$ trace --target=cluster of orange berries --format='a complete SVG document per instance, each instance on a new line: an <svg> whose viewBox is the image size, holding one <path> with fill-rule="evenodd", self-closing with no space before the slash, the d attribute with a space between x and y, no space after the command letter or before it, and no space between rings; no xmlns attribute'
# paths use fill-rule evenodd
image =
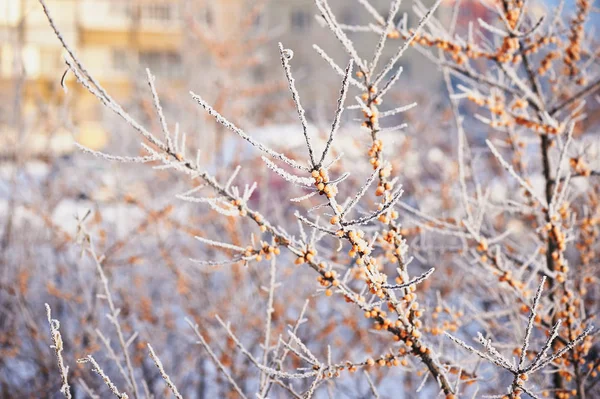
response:
<svg viewBox="0 0 600 399"><path fill-rule="evenodd" d="M501 117L504 117L506 114L505 105L503 100L502 98L501 100L499 96L494 96L495 101L489 107L490 112L494 115Z"/></svg>
<svg viewBox="0 0 600 399"><path fill-rule="evenodd" d="M595 378L598 376L598 372L600 372L600 365L597 365L594 369L594 364L590 363L589 362L587 366L589 371L591 371L590 374L591 377Z"/></svg>
<svg viewBox="0 0 600 399"><path fill-rule="evenodd" d="M401 36L400 32L396 29L394 29L387 34L387 38L392 39L399 39Z"/></svg>
<svg viewBox="0 0 600 399"><path fill-rule="evenodd" d="M375 319L374 330L391 330L394 334L394 341L401 341L408 347L413 347L415 341L421 338L422 334L420 330L422 323L420 320L414 320L413 325L406 328L400 320L393 321L387 318L387 313L376 307L371 310L364 313L365 317ZM426 346L420 345L418 349L419 353L427 353L430 351ZM414 305L412 308L417 309L419 304ZM406 349L400 348L405 352L401 354L405 354Z"/></svg>
<svg viewBox="0 0 600 399"><path fill-rule="evenodd" d="M474 93L468 93L466 98L470 101L474 103L479 106L483 106L486 105L486 99L481 96L473 94Z"/></svg>
<svg viewBox="0 0 600 399"><path fill-rule="evenodd" d="M366 302L366 298L364 296L360 295L356 295L354 298L347 296L344 297L346 302L349 303L355 303L359 305L360 306L364 306Z"/></svg>
<svg viewBox="0 0 600 399"><path fill-rule="evenodd" d="M489 125L490 127L497 128L508 127L512 125L513 124L511 120L507 118L502 118L504 119L495 120L490 122Z"/></svg>
<svg viewBox="0 0 600 399"><path fill-rule="evenodd" d="M381 180L385 180L391 176L392 168L393 167L389 164L379 170L379 177ZM379 141L378 147L380 152L382 148L381 140L375 140L376 142ZM384 188L387 190L390 190L392 186Z"/></svg>
<svg viewBox="0 0 600 399"><path fill-rule="evenodd" d="M439 326L429 327L424 328L425 332L431 333L433 336L437 336L442 334L446 331L455 331L458 327L457 325L453 323L449 323L448 321L444 321L444 326L438 327Z"/></svg>
<svg viewBox="0 0 600 399"><path fill-rule="evenodd" d="M574 361L578 361L581 365L585 364L585 358L588 354L592 348L593 344L594 344L593 337L587 335L583 340L582 344L577 347L573 356ZM582 329L573 329L571 333L571 338L572 340L576 339L576 336L582 333Z"/></svg>
<svg viewBox="0 0 600 399"><path fill-rule="evenodd" d="M328 369L322 372L323 377L321 378L327 379L336 378L340 377L341 373L345 368L349 368L349 371L353 372L356 370L352 371L351 371L348 366L333 366ZM321 368L317 365L313 365L313 370L318 370Z"/></svg>
<svg viewBox="0 0 600 399"><path fill-rule="evenodd" d="M400 359L396 356L392 354L389 354L385 356L378 359L373 359L371 358L367 359L364 363L365 366L372 366L377 365L381 367L404 366L408 366L408 360L404 358Z"/></svg>
<svg viewBox="0 0 600 399"><path fill-rule="evenodd" d="M567 326L572 326L579 314L578 310L581 303L580 298L575 298L572 291L568 289L566 289L560 299L560 304L562 305L562 309L557 312L557 318L561 318ZM575 332L575 329L572 330Z"/></svg>
<svg viewBox="0 0 600 399"><path fill-rule="evenodd" d="M183 154L181 153L175 153L174 155L176 159L180 162L183 162L185 159Z"/></svg>
<svg viewBox="0 0 600 399"><path fill-rule="evenodd" d="M360 260L364 255L368 255L371 253L371 249L368 243L364 238L365 234L363 230L347 230L347 236L352 246L351 250L349 251L348 255L353 258L358 255ZM343 235L343 231L338 231L338 236L341 232Z"/></svg>
<svg viewBox="0 0 600 399"><path fill-rule="evenodd" d="M382 184L380 181L380 185L379 183L376 190L376 196L383 196L385 192L391 190L392 186L390 182L386 182Z"/></svg>
<svg viewBox="0 0 600 399"><path fill-rule="evenodd" d="M417 34L411 45L414 46L417 44L427 47L436 47L441 50L450 54L452 58L458 65L462 65L469 59L476 59L483 58L504 63L509 62L517 63L521 60L520 56L509 53L508 50L512 52L518 48L518 43L516 46L512 39L495 53L486 52L474 48L471 44L461 45L446 39L435 38L427 34ZM410 29L407 34L401 36L405 39L409 38L414 33Z"/></svg>
<svg viewBox="0 0 600 399"><path fill-rule="evenodd" d="M375 194L377 196L383 196L386 192L391 191L393 187L392 183L387 180L391 174L392 168L391 164L388 163L385 167L381 168L379 172L379 182ZM370 161L376 160L375 164L379 167L380 163L379 158L379 153L376 158L371 158Z"/></svg>
<svg viewBox="0 0 600 399"><path fill-rule="evenodd" d="M348 253L348 255L352 258L356 257L356 264L360 266L365 266L370 275L367 279L368 281L369 291L373 294L382 299L385 298L385 293L381 286L387 283L387 275L379 272L379 267L375 258L368 257L371 253L371 249L364 237L364 232L361 230L349 230L347 235L352 247ZM361 277L366 277L367 273L361 273Z"/></svg>
<svg viewBox="0 0 600 399"><path fill-rule="evenodd" d="M509 36L504 37L502 45L496 55L496 59L500 62L505 63L503 62L508 62L513 60L513 55L520 47L520 43L518 38Z"/></svg>
<svg viewBox="0 0 600 399"><path fill-rule="evenodd" d="M417 290L415 285L411 285L407 290L406 294L402 299L407 305L407 309L409 313L408 320L411 325L404 326L403 322L399 320L393 321L387 318L387 313L376 307L369 311L364 312L365 317L376 319L374 326L375 330L387 330L394 329L394 338L397 342L401 340L409 347L413 345L413 340L418 339L423 335L420 330L423 326L422 322L420 319L423 315L423 310L419 308L419 303L415 301L417 295L413 292ZM395 306L391 301L387 305L390 311L396 311ZM428 350L424 347L420 347L424 351Z"/></svg>
<svg viewBox="0 0 600 399"><path fill-rule="evenodd" d="M422 328L422 322L420 319L423 315L423 310L419 308L419 303L415 301L411 303L410 308L409 320L415 328ZM411 285L409 290L414 291L409 293L416 298L416 294L413 293L417 290L415 285Z"/></svg>
<svg viewBox="0 0 600 399"><path fill-rule="evenodd" d="M467 99L472 102L481 107L486 106L492 114L499 117L499 119L491 121L489 125L494 128L511 126L514 122L513 121L506 111L506 106L502 97L498 95L491 96L487 98L469 92ZM518 99L512 104L512 109L524 108L527 104L525 100Z"/></svg>
<svg viewBox="0 0 600 399"><path fill-rule="evenodd" d="M588 291L587 285L592 285L597 284L597 281L596 277L588 275L588 276L583 277L581 285L579 288L579 293L582 297L583 296L587 295Z"/></svg>
<svg viewBox="0 0 600 399"><path fill-rule="evenodd" d="M357 264L356 266L352 268L352 278L355 280L359 280L363 281L367 280L367 269L361 266L364 265L364 261L359 261L360 265ZM375 262L374 263L376 266L378 271L382 271L383 269L383 265L379 263Z"/></svg>
<svg viewBox="0 0 600 399"><path fill-rule="evenodd" d="M478 252L483 253L487 253L489 247L486 239L482 237L479 241L477 246L476 249Z"/></svg>
<svg viewBox="0 0 600 399"><path fill-rule="evenodd" d="M380 308L376 306L371 310L365 311L364 315L366 319L367 318L378 318L376 317L384 318L388 315L387 314L386 312L381 310Z"/></svg>
<svg viewBox="0 0 600 399"><path fill-rule="evenodd" d="M511 164L517 171L521 171L525 169L525 164L523 158L523 153L522 149L526 147L526 143L518 138L508 136L505 140L507 145L513 148L513 153L511 159Z"/></svg>
<svg viewBox="0 0 600 399"><path fill-rule="evenodd" d="M571 24L571 30L569 38L569 43L565 53L565 56L563 60L566 66L565 73L570 76L575 76L579 74L579 69L575 63L581 59L581 54L582 50L581 46L581 42L584 36L584 23L591 9L591 2L588 0L578 0L577 5L578 11Z"/></svg>
<svg viewBox="0 0 600 399"><path fill-rule="evenodd" d="M561 206L558 210L558 214L563 221L567 221L569 219L571 212L570 213L569 203L567 202L563 202Z"/></svg>
<svg viewBox="0 0 600 399"><path fill-rule="evenodd" d="M456 332L461 324L462 324L461 320L465 312L459 311L453 313L450 308L446 307L436 306L431 316L433 320L438 320L443 312L450 317L450 320L443 320L442 324L441 326L425 327L423 331L430 333L435 336L443 334L445 331Z"/></svg>
<svg viewBox="0 0 600 399"><path fill-rule="evenodd" d="M370 158L369 160L374 169L377 169L381 164L380 158L381 158L380 154L383 149L383 144L381 140L377 139L375 140L374 140L370 148L369 147L368 155ZM390 169L390 174L391 172L391 167Z"/></svg>
<svg viewBox="0 0 600 399"><path fill-rule="evenodd" d="M519 116L514 117L514 122L518 125L523 126L529 129L539 133L551 134L555 135L559 133L559 129L557 127L546 124L542 124L531 120L527 118Z"/></svg>
<svg viewBox="0 0 600 399"><path fill-rule="evenodd" d="M524 288L524 284L522 282L515 280L515 279L510 270L504 270L506 271L502 271L498 277L498 281L506 283L510 286L520 291Z"/></svg>
<svg viewBox="0 0 600 399"><path fill-rule="evenodd" d="M242 217L247 215L247 211L244 206L243 201L240 199L235 199L230 201L231 205L232 205L238 209L240 217L241 215Z"/></svg>
<svg viewBox="0 0 600 399"><path fill-rule="evenodd" d="M381 98L370 99L370 94L376 94L377 92L377 87L372 85L368 87L368 92L360 94L363 101L367 102L371 100L374 104L381 104L382 101ZM357 71L355 75L359 78L363 78L364 76L363 72L361 71Z"/></svg>
<svg viewBox="0 0 600 399"><path fill-rule="evenodd" d="M415 293L416 289L416 285L411 285L406 290L404 295L401 299L406 303L411 303L413 304L413 310L417 311L419 309L417 308L418 304L414 305L417 302L412 302L416 299L416 295ZM402 279L398 276L395 280L401 284L403 283ZM420 309L418 315L420 318L421 313Z"/></svg>
<svg viewBox="0 0 600 399"><path fill-rule="evenodd" d="M322 168L318 170L313 170L311 174L314 180L314 184L317 189L321 195L325 195L329 198L333 198L337 193L337 189L335 185L329 184L329 177L327 171Z"/></svg>
<svg viewBox="0 0 600 399"><path fill-rule="evenodd" d="M555 242L557 247L558 251L563 252L566 250L566 238L559 225L554 219L552 223L548 223L545 228L548 230L550 238Z"/></svg>
<svg viewBox="0 0 600 399"><path fill-rule="evenodd" d="M547 46L551 44L558 44L561 42L557 36L538 36L534 42L528 37L524 39L524 40L527 45L523 50L526 55L537 53L541 48Z"/></svg>
<svg viewBox="0 0 600 399"><path fill-rule="evenodd" d="M251 216L254 221L258 224L260 231L264 233L265 232L267 231L267 227L264 223L264 219L263 219L262 215L261 215L257 213L253 213Z"/></svg>
<svg viewBox="0 0 600 399"><path fill-rule="evenodd" d="M427 34L418 34L410 45L414 45L418 44L427 47L436 47L446 52L451 54L452 59L459 65L463 64L469 59L475 59L484 58L502 63L506 63L511 62L515 64L520 63L522 59L520 55L515 53L520 47L519 37L506 36L503 41L502 46L494 53L475 49L471 44L461 45L446 39L439 38L435 38ZM533 43L531 38L524 38L527 47L522 51L526 54L532 54L538 52L541 48L550 44L555 44L559 43L558 37L554 36L549 37L545 36L539 36ZM579 44L583 28L579 25L573 29L571 41L571 55L568 55L569 60L577 58L580 58L581 49ZM505 15L510 26L514 28L521 12L520 5L520 1L512 5ZM401 34L398 30L388 33L388 38L395 39L402 38L407 39L414 33L411 29L405 34ZM576 19L578 21L584 21L583 13L589 9L589 0L579 0L580 5L580 13ZM550 66L550 61L556 57L554 55L542 62L540 74L544 74Z"/></svg>
<svg viewBox="0 0 600 399"><path fill-rule="evenodd" d="M509 0L507 3L507 9L505 13L505 17L511 29L515 29L520 15L522 11L523 2L519 0L514 2Z"/></svg>
<svg viewBox="0 0 600 399"><path fill-rule="evenodd" d="M483 263L487 263L490 259L494 266L498 266L497 258L494 254L491 258L491 260L488 256L489 248L487 241L484 237L481 237L477 244L476 249L477 252L480 256L480 261Z"/></svg>
<svg viewBox="0 0 600 399"><path fill-rule="evenodd" d="M586 176L586 177L591 175L591 170L582 158L583 157L574 157L569 160L570 165L578 175Z"/></svg>
<svg viewBox="0 0 600 399"><path fill-rule="evenodd" d="M558 391L554 392L556 398L559 399L568 399L572 397L577 395L577 390L575 389L571 389L573 390L566 390ZM546 391L543 391L542 394L543 397L550 397L550 392Z"/></svg>
<svg viewBox="0 0 600 399"><path fill-rule="evenodd" d="M364 231L360 230L350 230L346 232L341 229L336 233L340 237L347 236L352 246L348 254L352 258L356 258L355 263L359 266L365 266L367 270L371 273L371 277L368 279L368 283L371 293L376 295L380 298L384 298L385 294L380 285L387 283L387 275L379 272L376 259L369 257L371 253L371 249L368 243L364 238ZM356 276L357 278L361 277L366 278L366 274L363 268Z"/></svg>
<svg viewBox="0 0 600 399"><path fill-rule="evenodd" d="M270 260L272 257L280 254L280 250L278 246L271 245L265 241L261 241L261 247L259 250L255 250L252 246L247 246L243 256L247 258L252 257L258 262L260 262L264 256L266 260Z"/></svg>
<svg viewBox="0 0 600 399"><path fill-rule="evenodd" d="M581 304L580 298L575 297L573 293L569 290L565 288L563 296L559 299L563 309L557 313L556 317L563 319L563 323L568 327L565 331L566 335L565 340L573 340L583 332L581 327L576 326L575 322L579 315L578 310ZM586 336L581 344L573 348L573 353L571 358L557 358L554 362L559 368L558 372L567 382L572 381L573 376L568 370L572 362L576 362L581 365L585 365L586 361L585 359L593 345L593 338L590 336ZM595 366L589 362L588 369L592 370ZM600 371L600 367L591 372L597 375L597 371Z"/></svg>
<svg viewBox="0 0 600 399"><path fill-rule="evenodd" d="M542 76L546 74L549 69L551 68L553 60L558 59L560 56L558 52L556 51L551 51L546 55L544 57L540 62L540 66L537 70L538 74Z"/></svg>
<svg viewBox="0 0 600 399"><path fill-rule="evenodd" d="M363 111L363 115L365 119L365 120L362 124L363 127L365 127L369 128L373 130L379 130L379 113L378 109L374 106L370 106L369 113L365 110ZM374 102L379 102L379 100L375 100Z"/></svg>
<svg viewBox="0 0 600 399"><path fill-rule="evenodd" d="M525 99L518 98L516 99L515 99L511 105L511 109L514 110L519 110L524 109L526 108L528 103L527 102Z"/></svg>
<svg viewBox="0 0 600 399"><path fill-rule="evenodd" d="M367 103L368 109L363 109L363 116L365 119L362 124L362 126L370 129L378 131L379 129L379 111L376 105L380 105L382 101L380 97L373 98L373 95L377 93L377 88L374 86L370 86L367 92L361 94L361 99Z"/></svg>
<svg viewBox="0 0 600 399"><path fill-rule="evenodd" d="M367 269L371 272L371 276L368 280L369 291L376 296L381 299L385 298L386 295L382 286L387 283L387 275L376 270L372 262L367 265Z"/></svg>
<svg viewBox="0 0 600 399"><path fill-rule="evenodd" d="M313 261L316 255L317 251L313 248L307 248L302 255L297 257L295 261L295 265L300 265L309 262L309 263Z"/></svg>
<svg viewBox="0 0 600 399"><path fill-rule="evenodd" d="M394 210L389 211L391 212L384 213L379 216L378 220L383 223L388 225L391 221L396 220L399 216L398 212Z"/></svg>
<svg viewBox="0 0 600 399"><path fill-rule="evenodd" d="M565 368L557 370L557 372L566 382L570 382L574 379L573 378L572 374L566 369L566 367L570 366L571 362L566 359L557 359L554 363L558 365L563 364L564 364Z"/></svg>
<svg viewBox="0 0 600 399"><path fill-rule="evenodd" d="M474 103L479 106L485 106L489 109L492 114L499 116L504 116L506 113L505 108L506 108L504 103L505 101L503 97L499 95L495 95L485 98L478 94L472 93L468 93L466 98L470 101ZM515 109L521 108L525 108L527 104L526 100L521 99L517 99L513 104L512 108Z"/></svg>
<svg viewBox="0 0 600 399"><path fill-rule="evenodd" d="M527 359L531 361L535 359L535 357L538 353L534 350L528 349L527 355ZM515 347L513 350L513 355L518 356L520 356L522 352L522 348L520 347ZM522 313L528 313L530 308L526 305L522 305L521 309L520 309ZM535 322L539 323L541 319L537 316ZM526 309L525 311L523 310Z"/></svg>
<svg viewBox="0 0 600 399"><path fill-rule="evenodd" d="M568 327L569 336L565 337L569 340L575 339L578 335L582 333L581 327L575 325L576 320L580 317L579 309L581 305L581 299L575 296L571 290L567 288L568 289L564 289L563 294L560 299L561 308L557 313L556 317L562 319L564 324ZM575 348L575 353L573 357L574 360L579 361L583 364L585 363L584 356L590 351L592 342L590 337L586 337L581 345Z"/></svg>
<svg viewBox="0 0 600 399"><path fill-rule="evenodd" d="M385 245L387 244L388 249L386 251L385 256L390 263L395 264L397 263L399 259L402 259L403 253L403 246L404 246L402 230L401 231L398 227L394 227L389 230L383 231L379 240L380 244ZM395 214L389 216L394 220L397 212ZM396 280L397 284L402 284L402 282L398 282L398 277ZM408 233L408 229L404 229Z"/></svg>
<svg viewBox="0 0 600 399"><path fill-rule="evenodd" d="M598 237L600 234L600 217L587 216L580 222L580 238L576 245L577 249L579 250L581 261L583 265L589 265L597 255L593 244L598 241Z"/></svg>
<svg viewBox="0 0 600 399"><path fill-rule="evenodd" d="M555 269L558 273L555 279L560 283L566 282L566 274L569 270L569 268L565 262L563 254L566 249L566 238L559 224L554 219L559 218L554 214L552 223L546 223L545 229L548 233L548 239L554 244L555 248L551 254Z"/></svg>
<svg viewBox="0 0 600 399"><path fill-rule="evenodd" d="M325 291L325 296L332 296L333 292L331 287L338 287L340 283L336 278L337 276L337 272L333 270L329 270L331 271L326 271L321 275L317 277L317 280L321 286L328 287Z"/></svg>
<svg viewBox="0 0 600 399"><path fill-rule="evenodd" d="M387 313L379 308L380 307L376 307L369 311L365 311L364 316L367 318L371 318L375 319L374 330L388 330L390 327L400 329L404 326L400 320L393 321L387 318ZM398 340L398 336L396 336L396 340Z"/></svg>
<svg viewBox="0 0 600 399"><path fill-rule="evenodd" d="M383 356L379 359L367 358L363 363L354 364L350 362L346 362L346 364L338 368L339 371L346 369L351 373L357 372L359 366L364 366L368 367L377 365L382 367L386 366L389 367L402 365L403 366L408 366L408 360L400 357L406 356L406 350L404 353L397 356L390 354Z"/></svg>

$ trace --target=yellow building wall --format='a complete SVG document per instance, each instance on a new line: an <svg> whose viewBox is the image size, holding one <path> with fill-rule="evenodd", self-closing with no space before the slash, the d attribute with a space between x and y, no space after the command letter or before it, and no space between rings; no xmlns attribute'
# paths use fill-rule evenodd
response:
<svg viewBox="0 0 600 399"><path fill-rule="evenodd" d="M182 31L162 32L158 32L145 30L135 31L112 31L83 28L79 35L79 42L82 48L90 45L97 46L124 48L132 47L136 49L145 50L176 50L180 48L183 37Z"/></svg>
<svg viewBox="0 0 600 399"><path fill-rule="evenodd" d="M21 7L21 0L0 0L0 26L16 26L19 20L20 13Z"/></svg>
<svg viewBox="0 0 600 399"><path fill-rule="evenodd" d="M136 61L135 54L141 51L178 51L183 41L182 23L180 19L162 21L155 18L142 18L133 23L131 15L122 12L122 4L142 5L153 4L177 5L179 3L169 0L155 1L75 0L47 0L46 2L54 20L64 38L76 51L81 57L84 63L101 75L98 78L123 80L123 77L112 68L113 52L119 49L126 51ZM63 50L49 25L38 0L0 0L0 70L0 78L12 80L15 76L15 63L22 61L25 67L26 79L54 79L56 74L64 71ZM22 29L18 29L20 20L24 21ZM170 15L175 15L175 7Z"/></svg>
<svg viewBox="0 0 600 399"><path fill-rule="evenodd" d="M178 13L179 0L45 0L50 12L62 35L94 76L114 98L122 101L132 97L134 87L131 74L133 70L140 69L138 53L143 52L178 52L183 41L183 22ZM66 81L68 93L64 93L59 84L66 67L64 60L65 53L50 26L38 0L0 0L0 88L6 97L5 105L10 107L15 88L21 87L21 115L35 115L41 103L53 106L59 105L67 98L71 105L73 119L83 137L94 137L93 141L100 147L102 142L99 122L101 115L99 102L69 75ZM119 51L126 56L125 65L121 65L116 59Z"/></svg>

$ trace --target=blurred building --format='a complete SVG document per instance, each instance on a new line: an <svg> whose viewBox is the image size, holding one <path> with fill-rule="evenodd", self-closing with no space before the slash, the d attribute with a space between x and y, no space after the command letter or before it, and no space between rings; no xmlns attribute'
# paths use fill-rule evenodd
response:
<svg viewBox="0 0 600 399"><path fill-rule="evenodd" d="M120 99L127 98L135 87L130 72L140 65L148 66L158 75L174 79L181 77L180 53L183 28L178 1L74 0L46 0L47 4L56 23L67 42L72 45L94 76L111 94ZM0 121L4 126L17 124L12 120L18 117L26 122L43 112L44 105L51 106L61 104L64 94L60 86L61 77L66 69L62 47L52 31L37 0L0 0L0 89L3 94L3 111ZM69 84L69 89L73 94L73 110L72 117L85 136L89 136L91 147L101 147L106 140L105 133L99 122L98 102L79 85Z"/></svg>
<svg viewBox="0 0 600 399"><path fill-rule="evenodd" d="M143 69L148 66L161 80L191 87L204 84L213 71L220 81L226 73L224 65L229 65L233 74L243 73L245 78L261 83L283 78L275 42L280 41L295 52L293 64L298 80L307 83L300 89L310 112L310 104L319 107L318 101L330 101L322 89L331 84L331 96L336 96L339 79L311 47L316 42L344 67L348 59L335 37L314 18L317 11L313 0L269 0L261 12L253 15L251 25L241 23L252 11L257 2L245 0L45 0L66 41L72 45L95 77L116 98L122 100L131 97L143 80ZM60 44L51 30L37 0L0 0L0 89L4 95L0 121L1 126L15 126L16 120L39 114L40 107L59 104L65 96L59 84L65 68ZM73 121L83 133L98 140L92 147L101 147L104 141L98 102L77 84L69 85ZM241 71L234 69L238 59L216 65L208 72L205 68L211 56L226 57L230 51L249 51L249 47L233 47L234 41L243 42L251 32L268 44L254 54L259 60ZM434 78L436 69L421 58L410 53L402 62L405 76L419 88L427 89L440 83ZM358 2L347 0L330 0L340 23L351 25L373 22ZM361 56L368 59L376 41L378 35L366 33L349 34L355 40ZM388 12L390 0L372 0L372 4L385 17ZM208 34L213 40L196 40L193 26ZM399 41L388 46L391 52L400 45ZM406 4L403 10L414 16ZM417 22L409 17L409 25Z"/></svg>
<svg viewBox="0 0 600 399"><path fill-rule="evenodd" d="M319 13L314 0L271 0L261 23L271 28L279 28L282 34L275 39L294 51L293 67L298 68L298 76L311 83L306 100L310 103L322 101L332 105L332 100L338 95L340 78L318 54L313 48L313 44L317 44L343 68L347 65L349 58L342 46L320 19L315 17ZM409 48L399 63L403 68L403 76L400 85L409 83L410 87L403 86L403 92L420 90L425 91L433 89L438 90L441 86L440 76L436 66L419 54L416 50ZM363 28L374 23L374 19L357 0L328 0L339 24ZM348 31L347 35L354 43L358 53L363 59L370 61L379 38L376 33L354 32ZM402 1L401 7L395 22L399 23L406 12L408 26L414 26L419 22L412 9L415 4L413 0ZM370 0L369 2L384 19L388 17L391 0ZM391 56L402 44L403 40L389 40L380 62L380 69L387 61L387 57ZM263 74L281 74L279 63L270 62L263 66L269 71ZM441 7L435 14L444 19L444 11ZM322 89L332 87L332 91L327 96ZM424 0L424 4L429 7L435 0Z"/></svg>

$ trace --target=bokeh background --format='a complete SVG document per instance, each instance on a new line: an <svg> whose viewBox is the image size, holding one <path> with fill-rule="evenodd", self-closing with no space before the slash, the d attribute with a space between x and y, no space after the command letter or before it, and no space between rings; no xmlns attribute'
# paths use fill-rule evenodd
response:
<svg viewBox="0 0 600 399"><path fill-rule="evenodd" d="M111 335L104 302L98 299L98 280L93 262L81 254L76 218L91 212L86 224L105 260L103 264L119 303L126 331L140 333L131 345L135 364L148 391L159 396L164 387L144 349L150 340L187 397L226 397L231 390L199 347L192 347L194 338L182 318L189 317L200 323L222 360L248 386L256 383L252 369L213 321L216 313L240 330L247 345L259 351L266 293L259 288L267 283L266 262L260 269L237 264L223 268L199 267L189 259L225 259L228 254L198 244L197 235L245 246L257 229L238 219L220 217L208 208L179 201L175 196L191 188L191 183L168 170L106 162L79 151L74 142L115 155L140 155L140 141L132 129L107 110L67 73L62 49L36 0L0 0L0 394L4 397L56 397L60 383L50 345L43 303L52 304L54 318L60 319L76 395L83 395L83 384L102 393L103 385L85 368L73 360L93 352L117 382L121 382L104 349L101 332ZM201 94L216 110L268 145L293 153L304 151L302 137L279 58L278 41L293 51L292 68L314 135L325 139L339 94L340 79L312 47L316 43L341 65L348 63L341 46L317 18L313 0L46 0L57 26L93 75L120 104L152 131L160 131L147 82L146 67L157 76L156 84L170 126L187 134L186 148L193 154L199 149L206 168L225 181L235 165L241 165L240 184L257 181L259 188L252 199L253 206L276 222L295 223L289 212L290 187L267 170L253 149L212 120L189 96L190 90ZM406 130L383 134L392 147L394 170L401 171L406 203L450 221L460 207L448 183L457 177L452 116L448 106L441 72L413 48L400 62L405 71L390 97L395 105L417 102L418 106L394 121L409 124ZM302 332L316 354L326 355L327 345L334 345L338 359L362 359L366 353L379 353L386 348L357 327L354 309L332 307L324 298L313 275L293 266L290 260L279 277L286 289L279 290L273 316L275 334L282 333L297 319L307 297L310 301L307 316L312 327ZM363 156L370 139L359 133L359 125L348 112L340 133L345 139L335 151L346 154L338 170L357 169L350 181L361 182L372 170ZM415 229L403 231L413 247L415 273L445 259L445 247ZM372 22L355 0L330 0L341 24L361 26ZM380 390L390 397L411 397L397 391L398 381L410 392L418 388L420 377L392 369L384 376L395 380ZM491 9L480 1L462 0L457 29L463 33L471 22L487 16ZM377 35L357 31L349 34L366 58L378 40ZM349 397L369 396L366 382L338 381ZM501 201L508 193L503 181L489 180L495 200ZM468 136L475 145L487 137L487 128L480 124ZM412 26L418 21L408 0L399 14ZM449 22L453 2L446 3L435 13L438 20ZM389 10L389 0L372 1L384 16ZM448 271L446 283L460 278ZM542 13L546 5L531 4ZM590 114L592 125L600 115Z"/></svg>

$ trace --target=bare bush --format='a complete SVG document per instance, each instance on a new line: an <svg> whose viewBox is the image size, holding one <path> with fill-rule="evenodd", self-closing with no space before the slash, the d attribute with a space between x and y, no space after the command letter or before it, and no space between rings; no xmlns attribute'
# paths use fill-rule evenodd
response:
<svg viewBox="0 0 600 399"><path fill-rule="evenodd" d="M67 397L109 395L134 398L166 395L202 397L410 397L589 398L597 396L600 365L593 321L599 304L597 283L600 218L598 179L597 92L600 88L597 40L587 32L592 4L580 0L573 11L562 4L540 16L532 3L507 1L487 5L488 17L462 26L460 1L451 10L447 25L435 17L440 1L428 8L417 2L413 10L420 20L411 26L399 14L401 0L391 0L384 16L367 0L358 0L365 13L360 26L341 23L326 0L316 0L317 19L336 37L349 60L340 65L317 45L317 52L340 78L339 94L329 126L316 132L309 121L293 73L294 51L279 43L279 56L299 121L294 139L287 130L269 143L237 126L197 93L190 92L191 98L223 132L249 145L257 156L242 162L243 167L211 169L204 161L214 148L188 142L163 109L160 82L148 71L149 94L156 114L157 128L149 129L121 106L99 84L63 38L43 1L39 0L67 55L68 73L139 135L140 154L110 154L79 147L94 156L123 164L139 163L154 167L164 190L177 190L177 202L152 210L130 196L126 202L143 210L142 222L126 237L107 246L101 216L88 214L77 221L77 241L83 260L71 261L86 295L74 293L75 286L61 286L63 313L77 316L60 326L47 309L54 358L47 351L46 370L52 365L56 388ZM402 80L402 58L412 46L438 66L449 99L445 107L432 101L420 107L395 101L393 88L410 84ZM147 258L148 269L143 279L130 269L107 268L107 261L135 241L142 255L130 254L128 264ZM366 60L349 35L373 35L375 46ZM98 305L106 303L106 319L96 317ZM90 379L89 368L101 377ZM75 357L85 366L74 368Z"/></svg>

